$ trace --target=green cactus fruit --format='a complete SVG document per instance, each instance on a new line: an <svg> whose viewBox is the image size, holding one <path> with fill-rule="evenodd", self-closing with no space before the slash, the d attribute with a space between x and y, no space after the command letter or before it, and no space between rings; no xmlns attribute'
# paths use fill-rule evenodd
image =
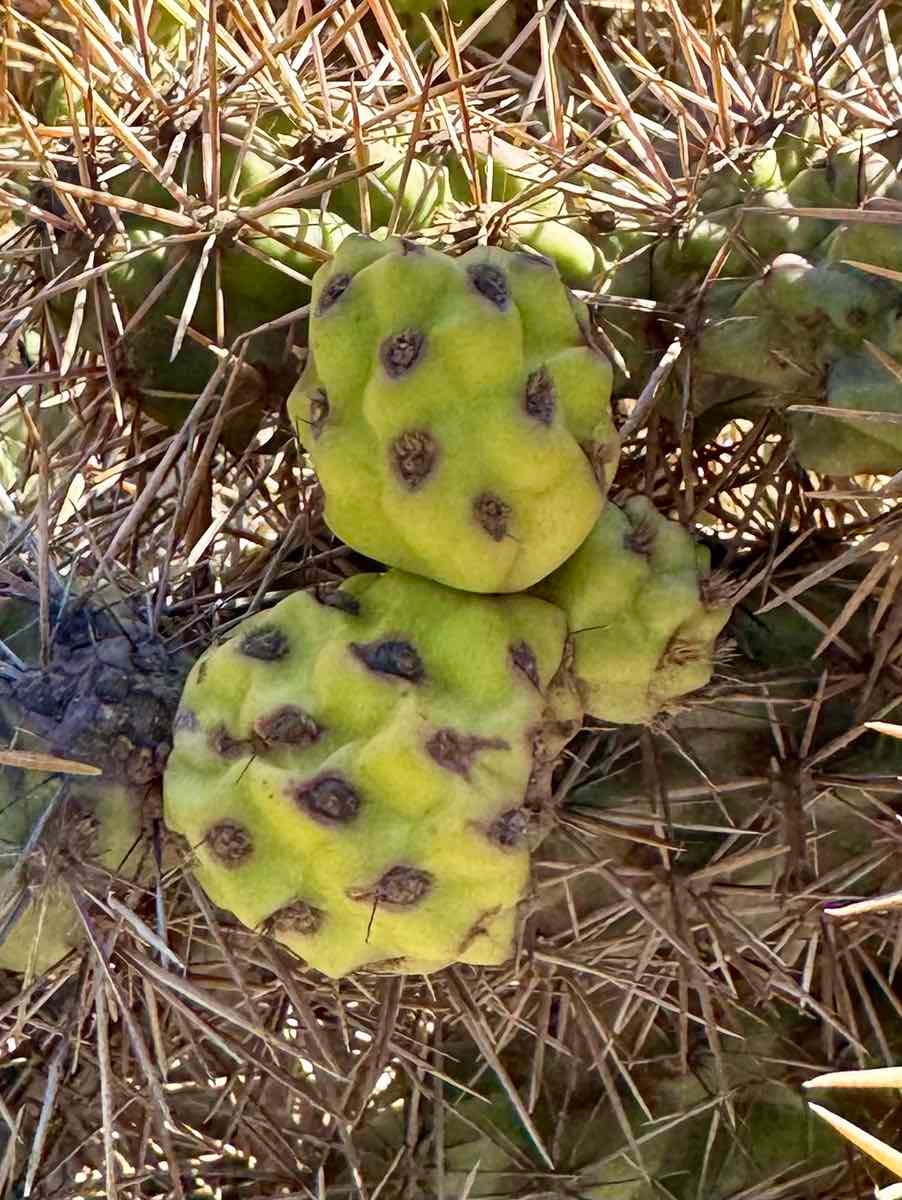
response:
<svg viewBox="0 0 902 1200"><path fill-rule="evenodd" d="M840 136L840 129L831 118L822 113L802 115L785 123L776 137L774 148L777 158L779 172L784 184L788 184L821 153L823 146L837 140Z"/></svg>
<svg viewBox="0 0 902 1200"><path fill-rule="evenodd" d="M820 154L807 166L798 172L786 188L791 205L796 208L856 208L868 199L881 196L896 185L896 173L891 163L883 155L854 143L839 144ZM808 247L814 246L829 235L835 227L835 221L813 217L801 217L802 234Z"/></svg>
<svg viewBox="0 0 902 1200"><path fill-rule="evenodd" d="M45 782L47 774L4 767L0 783L3 811L0 820L0 912L11 925L0 937L0 969L14 972L42 974L84 941L84 929L64 880L73 862L90 862L95 869L133 875L141 857L135 852L144 831L142 808L124 788L70 786L52 821L42 824L54 801L60 802L61 784ZM41 824L42 844L32 853L29 838L37 826ZM35 870L30 861L31 854L39 863L40 883L34 884L28 876Z"/></svg>
<svg viewBox="0 0 902 1200"><path fill-rule="evenodd" d="M364 178L372 228L388 225L395 207L399 215L398 229L402 232L428 227L439 207L448 201L450 193L447 168L415 154L407 164L408 138L399 137L393 141L384 139L365 144L363 165L373 167ZM338 185L329 195L329 208L355 228L361 228L360 187L356 179Z"/></svg>
<svg viewBox="0 0 902 1200"><path fill-rule="evenodd" d="M609 504L585 542L560 569L536 587L534 592L565 610L574 646L572 669L586 712L597 719L627 724L650 722L666 704L705 685L712 675L714 642L729 618L730 606L719 597L709 577L709 556L684 527L661 516L646 497L633 496L620 506Z"/></svg>
<svg viewBox="0 0 902 1200"><path fill-rule="evenodd" d="M230 640L203 655L187 680L165 781L165 821L196 850L198 879L213 900L252 928L262 927L326 975L338 977L367 966L395 972L429 972L456 961L497 965L510 954L517 911L529 874L528 829L531 811L542 806L547 691L561 665L567 633L562 611L534 597L483 597L457 592L416 576L395 572L357 576L325 596L299 592L242 624Z"/></svg>
<svg viewBox="0 0 902 1200"><path fill-rule="evenodd" d="M853 222L838 226L824 244L825 258L838 262L844 260L856 261L902 273L902 234L898 224Z"/></svg>
<svg viewBox="0 0 902 1200"><path fill-rule="evenodd" d="M224 344L229 345L241 334L303 306L310 294L298 276L311 280L320 262L299 247L301 243L329 253L352 231L338 217L312 210L279 209L261 218L259 224L272 231L273 237L251 230L221 248L219 277L224 299ZM177 322L187 298L198 260L190 254L160 299L123 341L127 378L149 414L172 429L180 426L197 396L209 380L217 360L207 348L187 337L174 361L170 357ZM175 263L174 248L163 240L172 232L156 221L128 221L128 241L120 249L146 248L138 258L119 260L114 250L109 284L127 320ZM253 336L244 361L263 375L264 382L277 384L291 367L286 360L287 334L283 328ZM190 324L206 337L215 338L217 323L217 292L213 272L208 269ZM238 420L249 436L254 432L258 418L257 407ZM245 245L286 267L290 274L249 254ZM293 240L299 249L288 248L282 239ZM281 386L284 395L297 375ZM240 399L246 402L249 391L244 387Z"/></svg>
<svg viewBox="0 0 902 1200"><path fill-rule="evenodd" d="M693 361L699 371L746 380L777 392L792 395L806 389L811 390L817 386L811 339L796 340L791 346L786 345L785 326L774 316L734 315L708 324L699 335Z"/></svg>
<svg viewBox="0 0 902 1200"><path fill-rule="evenodd" d="M563 281L570 286L590 288L596 277L604 269L604 261L594 244L574 227L574 219L552 219L535 210L522 210L514 209L506 220L506 231L514 240L552 261L555 265Z"/></svg>
<svg viewBox="0 0 902 1200"><path fill-rule="evenodd" d="M481 247L455 258L393 238L381 242L352 236L314 280L308 366L289 400L289 412L324 486L328 525L349 545L373 558L469 591L504 592L524 590L562 563L586 537L601 509L618 453L610 409L611 365L590 343L584 309L573 300L550 261L528 254Z"/></svg>
<svg viewBox="0 0 902 1200"><path fill-rule="evenodd" d="M894 473L902 468L902 423L863 417L859 419L824 416L814 413L790 413L788 417L796 454L802 465L821 474L842 476L869 473ZM891 371L865 351L842 355L833 362L827 374L826 401L829 407L868 413L902 414L902 384Z"/></svg>
<svg viewBox="0 0 902 1200"><path fill-rule="evenodd" d="M483 219L488 220L498 209L503 211L501 234L515 244L522 244L551 259L567 284L577 287L591 287L596 277L607 265L599 243L583 234L584 215L569 212L566 193L554 182L554 172L548 167L534 161L522 150L506 143L492 142L476 134L477 151L475 157ZM457 206L472 206L476 201L461 159L449 154L448 171L452 196ZM510 204L522 197L522 204Z"/></svg>
<svg viewBox="0 0 902 1200"><path fill-rule="evenodd" d="M761 289L761 308L771 310L807 329L817 324L830 326L830 335L850 344L859 344L863 338L873 339L880 336L885 327L888 310L899 297L898 289L887 281L837 262L829 262L816 266L795 254L784 254L775 258L768 272L756 287ZM741 300L736 306L737 313L744 311Z"/></svg>
<svg viewBox="0 0 902 1200"><path fill-rule="evenodd" d="M505 202L514 200L528 191L527 203L531 211L553 218L567 215L566 195L553 183L554 175L550 168L533 160L523 151L506 143L494 142L490 144L476 134L477 148L475 159L482 200L490 202ZM469 181L460 158L454 155L449 158L448 169L453 196L464 203L474 199ZM535 190L544 182L549 184L544 190Z"/></svg>
<svg viewBox="0 0 902 1200"><path fill-rule="evenodd" d="M652 268L652 289L654 298L664 300L675 295L691 281L707 272L727 238L729 231L727 225L715 219L704 217L695 221L678 234L662 240L654 250ZM746 267L741 273L747 274L750 268Z"/></svg>
<svg viewBox="0 0 902 1200"><path fill-rule="evenodd" d="M777 256L763 277L748 286L736 300L729 315L706 326L699 336L695 362L702 371L739 378L802 399L820 394L820 373L835 357L861 345L864 338L883 342L890 333L897 290L888 282L839 263L813 264L801 256L788 253Z"/></svg>
<svg viewBox="0 0 902 1200"><path fill-rule="evenodd" d="M75 604L54 618L53 650L49 666L38 665L37 603L20 598L4 601L3 642L23 659L17 666L6 661L0 681L0 733L6 746L87 763L100 769L100 776L63 776L5 766L0 773L0 969L42 973L84 940L83 926L73 902L69 885L82 869L108 889L110 876L146 880L151 861L143 835L160 815L159 777L168 748L172 721L185 672L184 664L141 624L99 609Z"/></svg>
<svg viewBox="0 0 902 1200"><path fill-rule="evenodd" d="M765 191L783 186L777 154L773 148L767 148L735 160L725 161L715 167L704 178L699 186L698 207L702 213L723 212L740 204L750 191Z"/></svg>
<svg viewBox="0 0 902 1200"><path fill-rule="evenodd" d="M748 211L743 214L741 228L742 235L762 258L769 258L788 250L807 249L812 239L808 226L800 217L784 214L780 210L791 207L791 202L784 188L768 190L765 194L751 195L746 198L746 204L749 209L774 211Z"/></svg>

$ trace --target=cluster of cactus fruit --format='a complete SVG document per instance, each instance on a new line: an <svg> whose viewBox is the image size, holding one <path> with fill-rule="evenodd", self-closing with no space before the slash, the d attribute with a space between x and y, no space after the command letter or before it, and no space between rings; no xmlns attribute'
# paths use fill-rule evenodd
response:
<svg viewBox="0 0 902 1200"><path fill-rule="evenodd" d="M431 971L452 962L499 963L509 957L529 876L528 849L543 829L553 762L586 715L619 722L647 722L668 702L704 684L712 672L712 648L730 608L707 587L708 563L688 531L636 497L620 508L605 501L618 450L610 409L611 366L592 343L587 316L547 259L488 247L451 257L400 238L378 239L351 235L314 279L308 363L288 405L326 493L326 520L349 546L388 565L386 574L358 576L323 596L302 593L249 620L197 662L187 683L165 780L167 822L196 848L199 878L213 899L252 927L264 927L320 970L336 976L364 966L397 971Z"/></svg>
<svg viewBox="0 0 902 1200"><path fill-rule="evenodd" d="M428 973L454 962L500 964L510 957L530 879L530 852L548 828L552 775L562 750L587 717L640 724L711 677L714 642L730 609L689 531L640 497L607 498L620 453L611 410L612 364L593 342L590 318L550 260L527 251L480 247L454 257L405 238L349 234L313 278L306 367L289 400L289 412L324 491L326 521L348 546L389 568L382 574L360 574L333 590L298 593L242 623L194 664L173 724L165 784L165 824L185 840L199 880L215 903L295 950L308 964L336 978L358 969ZM149 238L144 254L112 267L110 292L127 312L168 271L171 248L156 222L127 214L131 239ZM81 790L97 795L99 863L125 862L123 838L140 834L141 798L110 808L105 799L128 764ZM48 966L80 933L71 898L55 885L44 890L40 966ZM111 664L99 681L80 662L82 690L63 689L64 700L93 695L103 715L111 703L106 674L131 702L136 664ZM53 748L59 743L35 716L47 697L29 695L23 722ZM167 212L160 187L135 169L144 203ZM25 923L0 962L19 967L32 927ZM22 837L11 839L11 896L21 887ZM78 736L68 752L94 761ZM55 643L55 666L69 643L63 635ZM100 662L115 644L98 636ZM85 848L66 843L66 853L92 858ZM157 743L168 747L169 729L158 729ZM125 832L110 813L129 814Z"/></svg>
<svg viewBox="0 0 902 1200"><path fill-rule="evenodd" d="M234 45L218 110L182 72L203 18L172 0L137 6L89 0L84 42L106 22L125 34L115 73L101 54L76 86L77 52L29 85L43 152L18 168L0 145L15 254L36 264L36 304L4 303L2 356L23 329L14 384L0 395L0 482L26 514L55 468L35 442L69 418L67 378L108 376L134 447L147 428L134 409L177 431L213 380L220 402L215 460L240 474L268 423L310 497L311 538L342 582L299 569L306 591L258 590L252 609L192 662L126 605L26 573L0 572L0 733L11 748L0 773L0 969L33 978L94 944L51 978L48 991L106 969L112 998L136 961L109 914L178 958L183 935L162 903L167 872L203 911L219 953L236 942L281 968L270 937L309 966L310 995L404 996L380 1066L412 1030L417 1066L349 1120L336 1195L575 1196L628 1200L839 1195L842 1143L810 1118L799 1085L846 1039L863 1061L891 1057L900 1044L885 945L867 959L870 925L843 943L823 897L886 894L896 885L899 757L864 729L864 713L893 708L897 651L882 639L897 573L882 550L869 555L819 508L791 553L789 601L776 608L785 550L771 498L798 467L836 478L902 470L902 245L896 126L860 132L830 92L824 112L784 120L747 111L690 180L697 128L679 131L680 183L609 211L658 117L631 126L627 158L607 116L628 111L592 84L593 117L571 91L560 128L545 129L537 88L507 126L461 83L466 130L455 129L443 90L385 108L386 79L350 84L294 38L297 0L253 6L234 35L225 9L209 31L211 60ZM393 0L354 14L391 47L401 29L417 67L494 6L487 0ZM457 1045L460 977L501 1009L497 1053ZM760 516L768 566L737 608L734 584L692 532L689 519L712 522L729 565L752 561ZM736 422L765 416L755 455L777 430L788 458L771 475L732 453ZM746 485L692 495L694 469L722 436L719 461L769 496L745 510ZM465 40L477 49L512 42L525 12L511 1ZM861 947L867 1022L831 1026ZM900 1154L856 1125L811 1107L901 1179ZM442 1078L420 1069L420 995L429 997L436 1063L454 1063ZM355 973L428 976L453 966L504 968L427 980L331 982ZM623 444L616 428L650 378L657 382L653 417L628 421ZM566 76L568 6L540 63ZM287 10L284 41L259 42L252 21ZM847 1077L848 1087L900 1086L897 1072ZM199 477L195 423L175 444ZM792 573L800 562L829 577L803 591ZM725 636L734 640L717 687L706 689ZM273 104L291 50L291 103ZM669 375L654 370L676 337L682 348ZM866 1104L857 1121L876 1130L879 1104ZM60 397L37 384L60 367ZM891 582L880 603L867 590L886 573ZM844 1086L835 1072L811 1086Z"/></svg>

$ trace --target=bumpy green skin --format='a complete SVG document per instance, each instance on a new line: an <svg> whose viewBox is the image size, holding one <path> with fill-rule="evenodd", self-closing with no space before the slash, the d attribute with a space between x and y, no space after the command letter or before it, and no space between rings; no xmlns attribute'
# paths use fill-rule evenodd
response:
<svg viewBox="0 0 902 1200"><path fill-rule="evenodd" d="M533 597L475 597L394 570L385 575L359 575L323 597L297 592L268 612L251 617L229 641L199 659L186 684L164 782L166 823L187 838L197 855L196 875L212 899L252 928L262 927L326 975L337 977L367 966L394 972L430 972L452 962L499 964L510 954L518 907L529 873L525 805L532 803L547 690L561 663L567 631L563 612Z"/></svg>
<svg viewBox="0 0 902 1200"><path fill-rule="evenodd" d="M289 401L289 411L325 489L328 525L351 547L382 561L468 591L509 592L525 589L558 567L584 540L600 512L618 452L609 404L611 365L588 341L583 314L548 261L527 254L482 247L455 258L394 238L381 241L352 236L314 280L308 365Z"/></svg>
<svg viewBox="0 0 902 1200"><path fill-rule="evenodd" d="M692 347L692 408L707 429L751 412L818 404L861 411L902 413L902 386L866 352L866 341L899 358L898 316L902 303L902 286L846 264L850 261L902 271L902 236L897 225L848 222L779 213L778 209L853 209L881 197L897 200L902 192L888 144L863 150L858 140L840 138L837 130L809 118L790 125L771 148L716 169L701 187L697 214L679 231L618 268L605 286L613 296L640 296L660 304L665 320L610 309L609 333L626 358L635 392L672 336L665 314L697 300L697 287L732 234L734 239L716 285L705 294L702 312L707 321ZM819 473L839 475L897 471L902 465L898 425L892 422L789 413L786 418L800 464ZM675 375L660 401L671 417L682 411L682 380ZM824 135L832 143L826 151L818 147Z"/></svg>
<svg viewBox="0 0 902 1200"><path fill-rule="evenodd" d="M599 247L581 231L582 218L568 211L565 194L554 185L536 193L536 186L549 176L548 170L528 160L519 166L514 166L511 149L493 146L491 155L477 152L474 157L479 179L479 194L482 200L481 219L489 226L497 212L503 209L499 224L499 235L505 240L505 248L524 246L551 259L568 286L590 288L606 264ZM450 154L448 172L452 202L469 210L476 199L460 158ZM527 191L529 196L525 204L511 204ZM504 156L512 159L505 165Z"/></svg>
<svg viewBox="0 0 902 1200"><path fill-rule="evenodd" d="M715 640L729 618L730 606L705 602L703 584L709 568L708 554L682 526L659 515L647 498L636 496L619 506L608 505L586 541L564 566L535 588L535 593L559 605L566 613L574 644L573 670L586 712L598 719L627 724L648 722L669 702L703 686L710 680Z"/></svg>
<svg viewBox="0 0 902 1200"><path fill-rule="evenodd" d="M396 229L399 233L428 228L436 212L449 198L448 169L419 155L413 156L407 165L408 138L400 136L365 143L361 165L372 168L363 179L368 200L370 227L374 229L388 225L396 208L398 213ZM338 185L329 195L329 208L356 229L362 228L362 219L359 181L355 179Z"/></svg>

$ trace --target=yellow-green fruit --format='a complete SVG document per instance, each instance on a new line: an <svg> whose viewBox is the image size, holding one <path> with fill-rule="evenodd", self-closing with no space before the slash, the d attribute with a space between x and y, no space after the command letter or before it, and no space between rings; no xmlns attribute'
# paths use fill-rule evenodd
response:
<svg viewBox="0 0 902 1200"><path fill-rule="evenodd" d="M73 858L114 873L133 873L141 855L135 851L142 837L142 812L136 796L125 788L77 782L66 793L52 819L42 831L42 843L38 853L42 859L43 877L30 894L22 895L28 872L27 859L23 861L22 852L34 828L55 798L63 794L60 781L48 782L45 772L24 771L5 766L0 781L0 910L5 920L13 912L19 913L0 943L0 969L42 974L85 940L84 928L66 883L67 870L71 871Z"/></svg>
<svg viewBox="0 0 902 1200"><path fill-rule="evenodd" d="M734 377L772 389L779 393L797 394L806 388L813 389L817 386L810 337L797 338L791 348L786 345L786 322L771 314L757 315L734 315L711 323L699 335L694 362L699 370L720 376Z"/></svg>
<svg viewBox="0 0 902 1200"><path fill-rule="evenodd" d="M598 719L627 724L649 722L665 704L708 683L712 672L715 640L729 618L730 605L709 597L709 554L682 525L662 517L646 497L634 496L620 506L609 504L586 541L566 564L536 588L535 593L559 605L566 612L574 646L572 669L587 713Z"/></svg>
<svg viewBox="0 0 902 1200"><path fill-rule="evenodd" d="M590 287L596 277L605 267L604 261L597 249L575 226L575 218L553 219L535 210L514 210L507 221L506 230L517 241L553 261L565 283L575 287Z"/></svg>
<svg viewBox="0 0 902 1200"><path fill-rule="evenodd" d="M530 254L481 247L456 258L394 238L383 241L351 236L314 280L308 364L289 402L289 411L325 489L327 523L350 546L379 560L468 591L507 592L525 589L559 566L584 540L601 510L618 451L610 410L611 364L590 342L584 310L570 295L551 262Z"/></svg>
<svg viewBox="0 0 902 1200"><path fill-rule="evenodd" d="M607 266L598 246L581 232L582 216L568 212L565 192L554 182L541 191L537 187L554 176L547 168L528 160L520 164L519 153L511 147L493 147L493 154L477 153L475 159L479 180L482 220L488 222L497 211L504 209L498 230L506 244L523 245L553 260L565 282L574 287L591 287L596 276ZM452 198L459 205L472 206L477 200L459 157L450 156L448 171ZM523 204L510 204L528 191Z"/></svg>
<svg viewBox="0 0 902 1200"><path fill-rule="evenodd" d="M892 224L853 222L838 227L825 243L824 247L827 258L836 261L848 260L860 262L902 273L902 230L897 222Z"/></svg>
<svg viewBox="0 0 902 1200"><path fill-rule="evenodd" d="M393 972L430 972L454 961L497 965L510 954L519 903L530 873L527 837L531 809L543 801L536 788L548 690L561 664L567 625L562 611L532 596L484 597L457 592L422 578L392 571L384 575L359 575L329 594L294 593L272 610L246 620L230 640L201 657L186 684L165 779L165 820L196 850L198 879L213 900L252 928L262 927L319 970L336 978L368 965Z"/></svg>
<svg viewBox="0 0 902 1200"><path fill-rule="evenodd" d="M779 172L783 182L787 184L820 153L824 144L839 138L840 129L831 118L822 113L804 115L791 120L783 126L775 141L774 148L777 157Z"/></svg>

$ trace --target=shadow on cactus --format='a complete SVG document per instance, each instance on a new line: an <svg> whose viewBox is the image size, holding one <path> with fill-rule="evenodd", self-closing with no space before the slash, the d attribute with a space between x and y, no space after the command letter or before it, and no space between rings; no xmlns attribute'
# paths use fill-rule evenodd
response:
<svg viewBox="0 0 902 1200"><path fill-rule="evenodd" d="M3 740L13 753L1 772L3 861L0 968L40 974L86 940L84 910L97 917L88 896L118 884L147 888L160 869L162 802L159 779L171 739L171 723L187 666L141 624L115 606L104 607L98 595L87 605L57 589L51 604L52 643L48 663L42 663L37 585L22 577L1 604L4 662L0 668L0 710ZM15 766L20 754L27 768Z"/></svg>

